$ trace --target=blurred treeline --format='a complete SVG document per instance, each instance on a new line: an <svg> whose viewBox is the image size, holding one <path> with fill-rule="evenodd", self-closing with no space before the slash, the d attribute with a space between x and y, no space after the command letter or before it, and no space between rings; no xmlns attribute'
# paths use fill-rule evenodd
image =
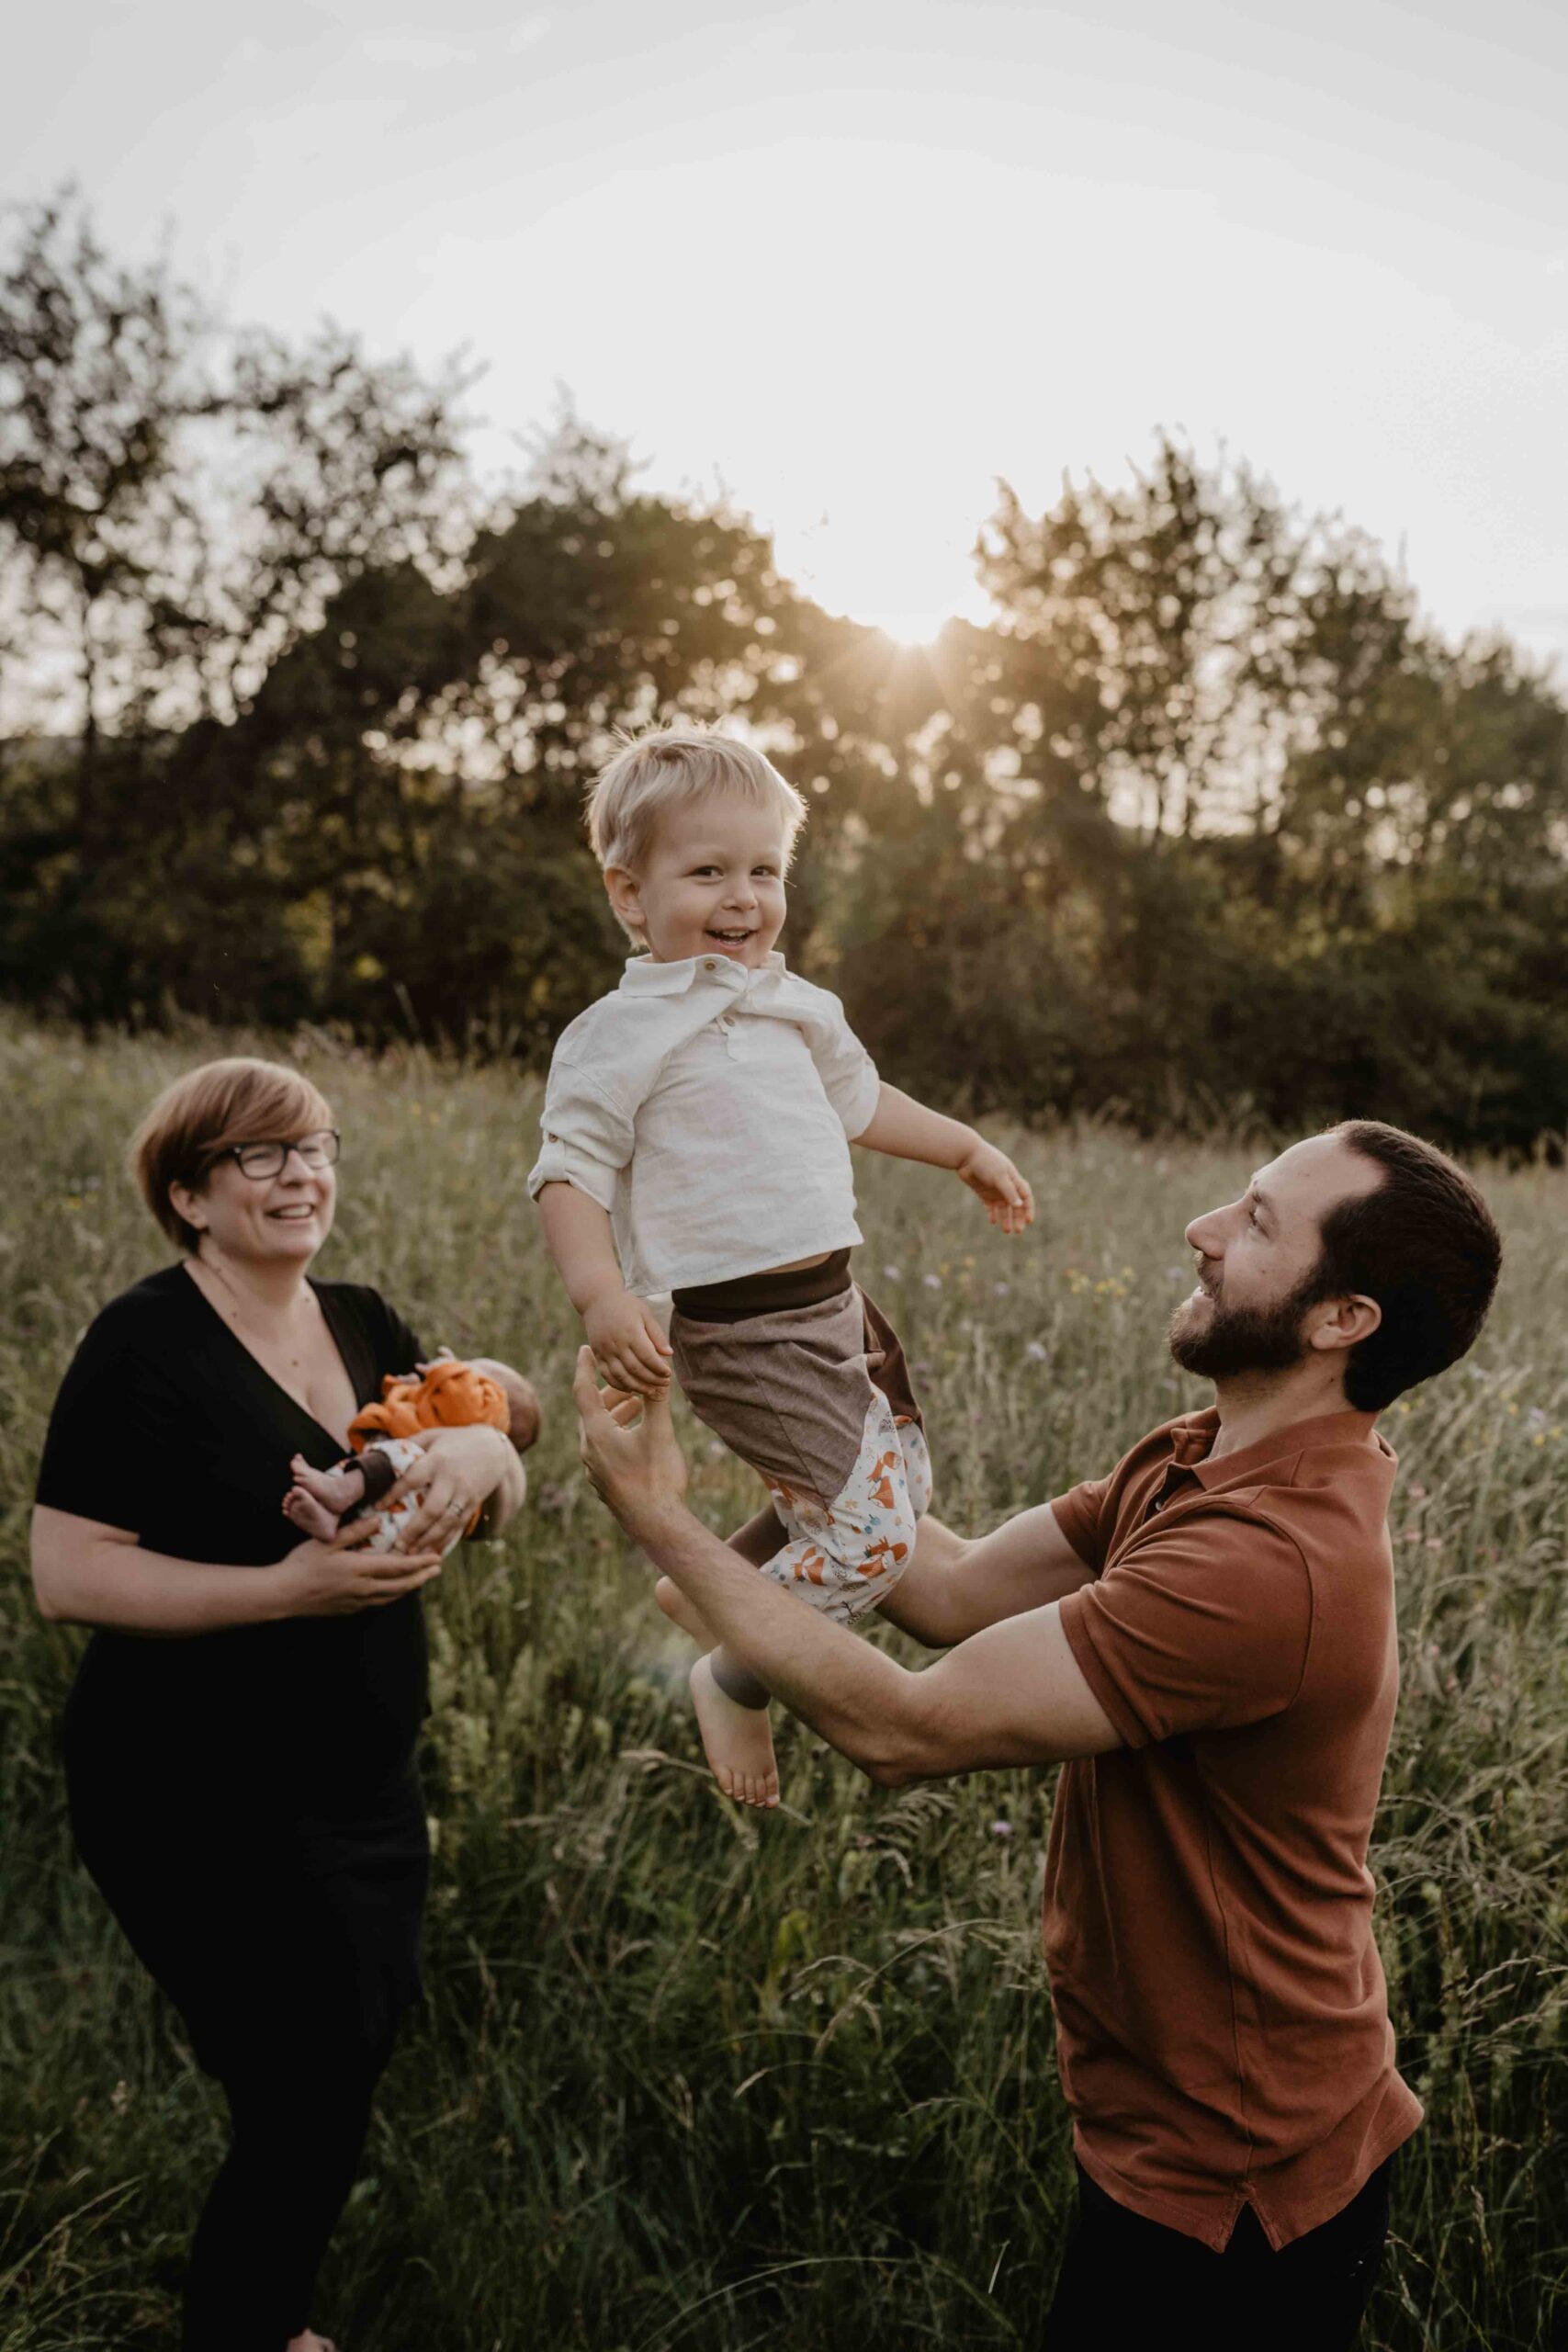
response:
<svg viewBox="0 0 1568 2352"><path fill-rule="evenodd" d="M621 953L580 826L581 793L616 729L684 713L745 726L811 800L786 944L795 964L836 988L889 1076L942 1103L1032 1115L1081 1108L1193 1127L1242 1108L1269 1124L1371 1111L1469 1147L1519 1148L1568 1128L1568 712L1548 676L1505 642L1446 643L1379 549L1338 520L1303 519L1244 463L1206 464L1164 435L1130 489L1072 485L1040 516L1002 491L978 541L991 625L953 622L925 652L821 610L778 574L768 538L726 504L641 492L624 447L564 415L518 485L481 486L464 459L466 381L373 361L330 326L303 346L220 327L166 263L122 265L70 194L14 215L0 279L0 991L88 1023L157 1023L175 1014L339 1025L369 1042L411 1033L542 1062L559 1026L614 979Z"/></svg>

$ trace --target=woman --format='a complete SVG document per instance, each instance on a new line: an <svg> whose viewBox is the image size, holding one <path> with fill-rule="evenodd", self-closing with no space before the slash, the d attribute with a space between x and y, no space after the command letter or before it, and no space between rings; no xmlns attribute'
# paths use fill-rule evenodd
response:
<svg viewBox="0 0 1568 2352"><path fill-rule="evenodd" d="M280 1509L296 1453L323 1469L344 1455L350 1418L425 1353L409 1326L371 1289L307 1277L333 1221L337 1139L324 1098L291 1069L229 1058L189 1072L152 1105L131 1150L146 1205L184 1258L111 1301L84 1337L57 1399L40 1470L33 1542L35 1585L44 1615L94 1626L65 1713L64 1747L73 1826L82 1856L140 1957L182 2013L198 2062L224 2086L234 2132L197 2229L185 2296L186 2352L331 2352L309 2324L313 2276L351 2185L398 2018L416 1994L429 1847L412 1753L427 1698L421 1588L441 1570L442 1544L483 1503L491 1531L509 1520L524 1496L523 1469L508 1439L491 1427L440 1430L393 1492L416 1498L400 1553L365 1551L366 1520L329 1542L300 1541Z"/></svg>

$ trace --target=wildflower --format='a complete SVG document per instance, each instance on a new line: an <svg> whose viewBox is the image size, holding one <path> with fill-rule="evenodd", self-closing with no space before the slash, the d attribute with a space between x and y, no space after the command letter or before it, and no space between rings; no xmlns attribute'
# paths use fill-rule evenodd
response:
<svg viewBox="0 0 1568 2352"><path fill-rule="evenodd" d="M998 1818L992 1821L991 1829L993 1836L1003 1838L1010 1838L1014 1833L1012 1825L1005 1819Z"/></svg>
<svg viewBox="0 0 1568 2352"><path fill-rule="evenodd" d="M1037 1340L1032 1340L1025 1344L1024 1352L1029 1359L1038 1362L1047 1362L1048 1352L1044 1345Z"/></svg>
<svg viewBox="0 0 1568 2352"><path fill-rule="evenodd" d="M998 1297L1005 1297L1010 1294L1010 1284L1004 1281L998 1281L993 1283L993 1295Z"/></svg>
<svg viewBox="0 0 1568 2352"><path fill-rule="evenodd" d="M882 1268L883 1279L891 1282L897 1282L902 1280L901 1269L895 1264L886 1264Z"/></svg>
<svg viewBox="0 0 1568 2352"><path fill-rule="evenodd" d="M940 1290L942 1286L942 1280L940 1274L928 1272L921 1278L925 1287L934 1290Z"/></svg>

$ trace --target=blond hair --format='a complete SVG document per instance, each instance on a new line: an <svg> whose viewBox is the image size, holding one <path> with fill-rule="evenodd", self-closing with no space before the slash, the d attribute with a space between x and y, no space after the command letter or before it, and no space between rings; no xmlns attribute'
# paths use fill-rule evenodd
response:
<svg viewBox="0 0 1568 2352"><path fill-rule="evenodd" d="M601 867L619 866L636 875L644 865L661 813L718 793L732 795L775 812L784 825L786 865L795 835L807 814L805 799L763 754L744 742L694 724L651 730L626 742L599 774L589 792L586 814L591 844Z"/></svg>
<svg viewBox="0 0 1568 2352"><path fill-rule="evenodd" d="M198 1192L219 1159L237 1144L289 1139L333 1125L331 1108L315 1085L292 1068L249 1057L232 1057L208 1062L174 1081L159 1095L141 1121L130 1146L130 1168L145 1204L167 1237L188 1254L199 1248L199 1232L179 1215L169 1197L172 1183Z"/></svg>

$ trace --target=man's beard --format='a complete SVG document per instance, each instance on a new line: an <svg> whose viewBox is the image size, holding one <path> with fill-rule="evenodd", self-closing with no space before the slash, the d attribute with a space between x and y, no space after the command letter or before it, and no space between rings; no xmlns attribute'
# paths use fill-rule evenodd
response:
<svg viewBox="0 0 1568 2352"><path fill-rule="evenodd" d="M1182 1329L1189 1309L1187 1301L1175 1311L1168 1335L1171 1356L1183 1370L1217 1382L1249 1374L1287 1371L1301 1362L1306 1353L1302 1334L1303 1315L1319 1295L1315 1268L1285 1299L1268 1308L1225 1308L1217 1302L1205 1327L1189 1333Z"/></svg>

